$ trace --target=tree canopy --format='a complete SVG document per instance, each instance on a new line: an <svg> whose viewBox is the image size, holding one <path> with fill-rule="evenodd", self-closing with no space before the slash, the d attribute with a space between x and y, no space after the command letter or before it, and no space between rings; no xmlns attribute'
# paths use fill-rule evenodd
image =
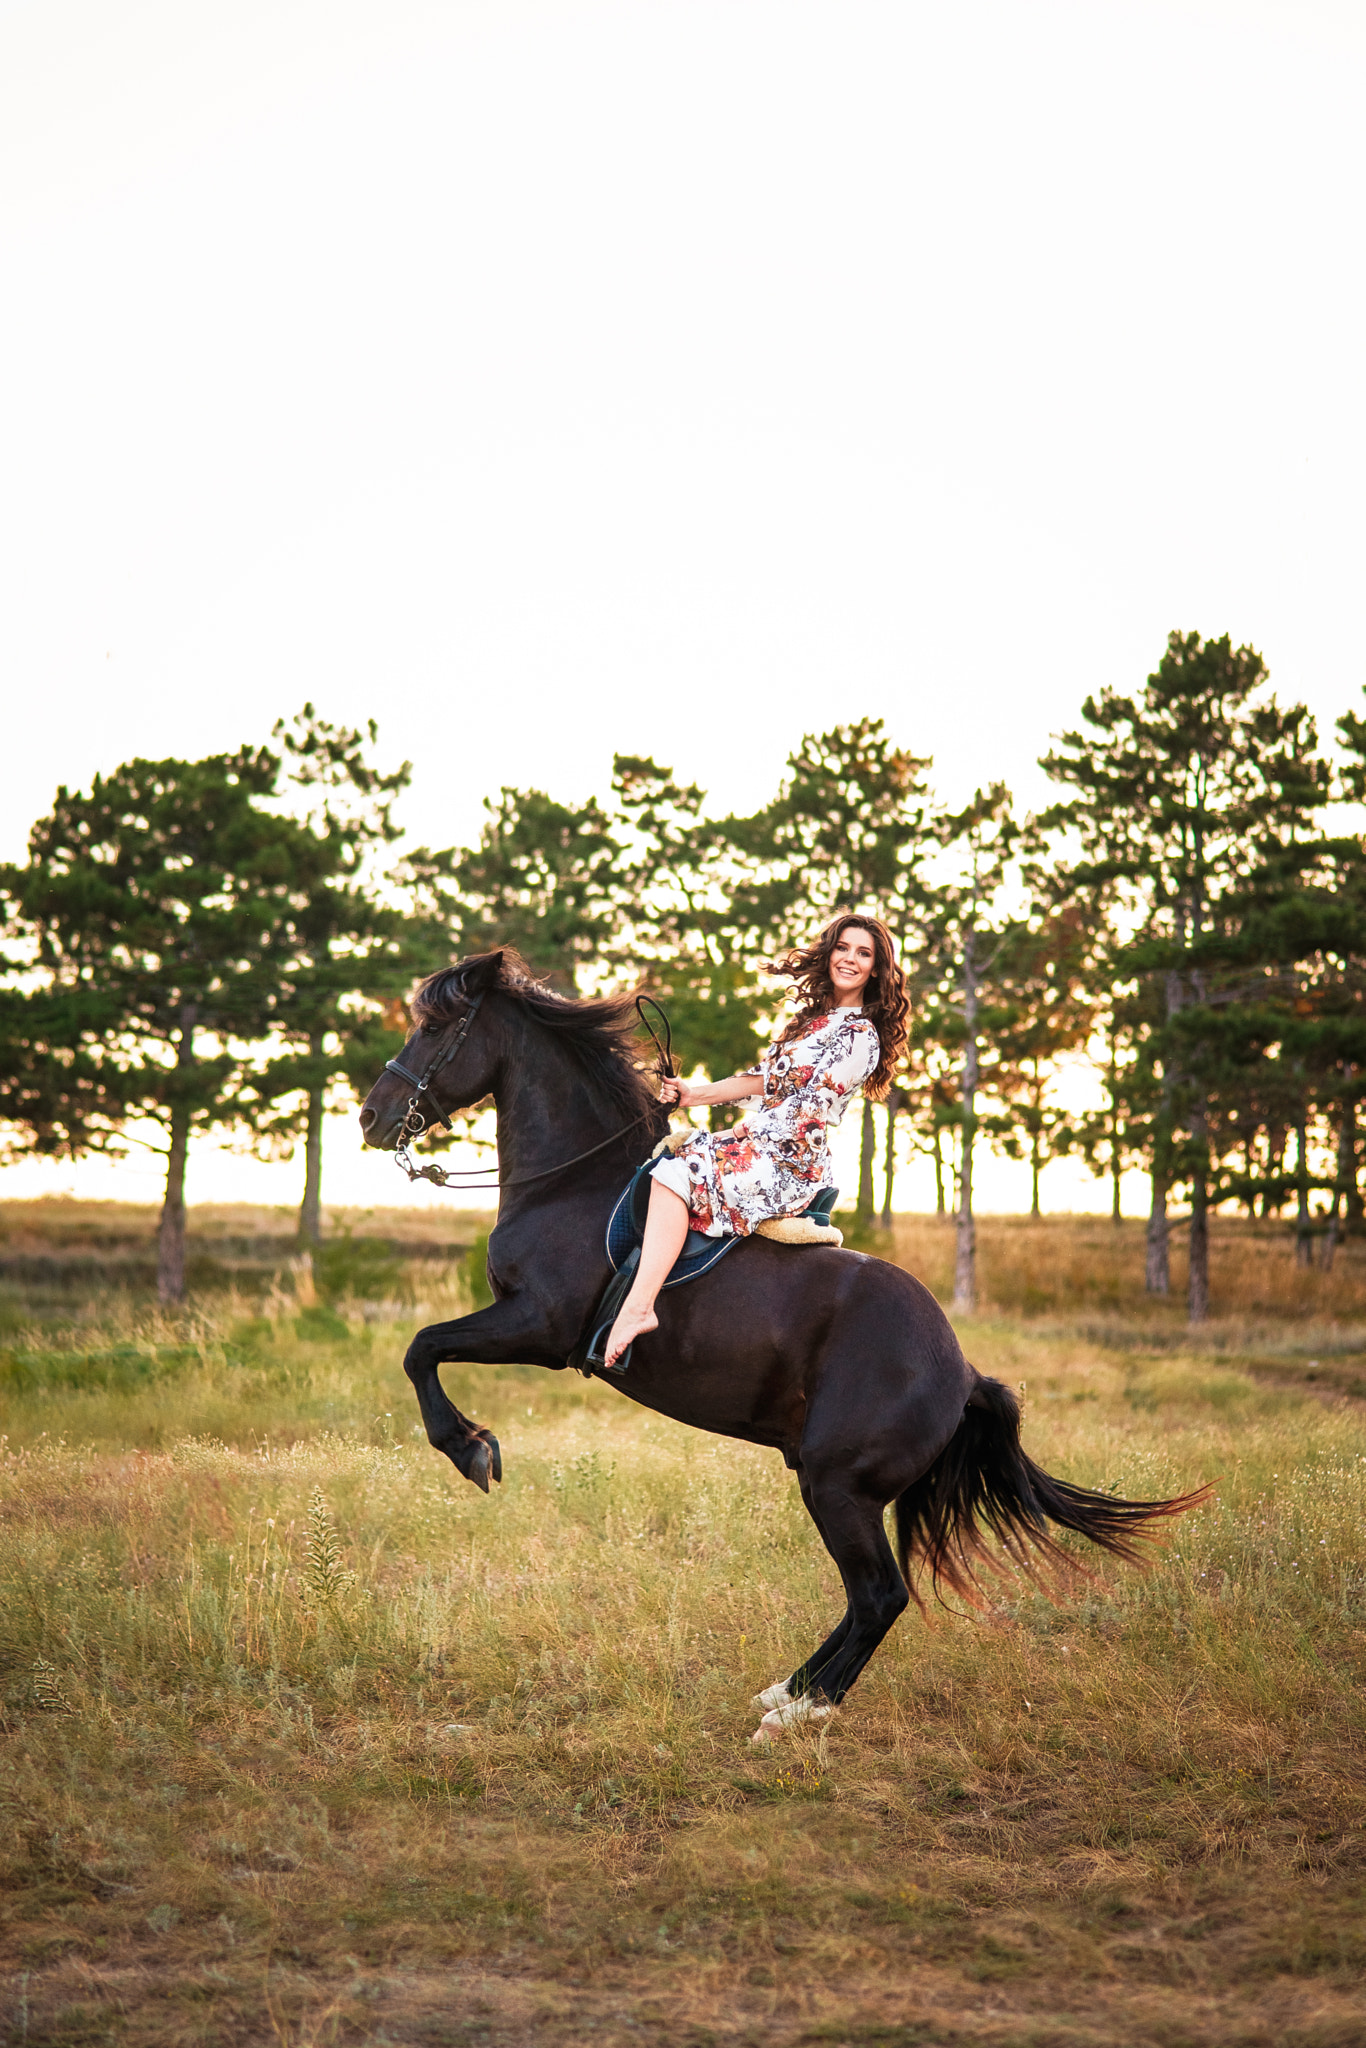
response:
<svg viewBox="0 0 1366 2048"><path fill-rule="evenodd" d="M317 844L304 826L269 809L279 763L264 747L196 760L133 761L94 782L88 795L59 788L52 812L30 834L28 862L0 871L10 933L30 987L10 994L7 1039L15 1058L7 1076L6 1114L18 1148L44 1152L125 1151L135 1120L158 1129L168 1168L158 1250L158 1282L162 1298L176 1301L184 1292L184 1176L190 1138L197 1132L246 1124L255 1050L280 1017L300 892L319 866Z"/></svg>
<svg viewBox="0 0 1366 2048"><path fill-rule="evenodd" d="M130 761L79 793L63 788L31 834L28 860L1 871L8 965L0 991L0 1113L10 1154L111 1152L151 1142L168 1162L159 1269L167 1300L184 1289L184 1166L196 1134L231 1133L261 1149L305 1146L302 1235L318 1236L323 1112L351 1083L363 1091L404 1027L402 996L421 972L452 957L508 944L565 993L641 984L669 1005L683 1070L718 1077L751 1065L787 996L772 964L840 909L879 917L894 934L915 995L909 1043L885 1109L884 1219L900 1147L927 1151L958 1234L956 1300L975 1300L974 1173L981 1143L1029 1163L1034 1214L1050 1162L1070 1152L1110 1178L1117 1221L1124 1173L1141 1167L1149 1178L1148 1285L1168 1290L1172 1228L1187 1232L1190 1315L1209 1307L1208 1214L1226 1203L1288 1221L1304 1264L1329 1263L1344 1235L1364 1228L1357 1126L1366 1057L1366 715L1344 711L1332 757L1302 704L1281 705L1255 649L1180 631L1139 689L1096 691L1042 759L1059 796L1039 818L1021 817L1005 785L990 782L955 809L934 796L930 763L869 717L802 738L771 800L745 816L715 815L704 792L652 758L619 752L602 795L505 788L489 800L474 845L402 852L394 809L412 770L378 765L376 728L331 725L311 704L264 745L194 761ZM876 1112L864 1104L856 1225L873 1228Z"/></svg>

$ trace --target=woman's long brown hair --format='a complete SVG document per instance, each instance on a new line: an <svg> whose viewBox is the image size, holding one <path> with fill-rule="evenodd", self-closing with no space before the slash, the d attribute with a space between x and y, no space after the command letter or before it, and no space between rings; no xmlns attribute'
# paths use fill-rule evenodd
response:
<svg viewBox="0 0 1366 2048"><path fill-rule="evenodd" d="M774 971L792 977L799 1009L778 1040L780 1046L801 1035L813 1017L829 1013L839 1001L830 973L830 959L840 938L850 927L868 931L874 942L874 969L861 998L861 1009L877 1029L880 1048L879 1062L862 1087L869 1100L884 1100L906 1043L910 1000L890 932L878 918L845 911L837 915L812 942L774 962Z"/></svg>

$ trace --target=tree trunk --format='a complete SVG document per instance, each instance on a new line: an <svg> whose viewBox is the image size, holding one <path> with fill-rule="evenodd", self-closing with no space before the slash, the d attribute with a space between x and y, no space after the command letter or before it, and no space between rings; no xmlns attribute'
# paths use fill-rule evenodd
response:
<svg viewBox="0 0 1366 2048"><path fill-rule="evenodd" d="M1188 1294L1188 1322L1199 1325L1209 1318L1208 1220L1208 1149L1206 1116L1202 1106L1193 1113L1192 1124L1197 1156L1191 1183L1191 1215L1189 1231Z"/></svg>
<svg viewBox="0 0 1366 2048"><path fill-rule="evenodd" d="M1110 1170L1112 1186L1112 1200L1111 1221L1117 1228L1122 1222L1121 1199L1122 1149L1117 1074L1117 1054L1113 1034L1111 1040L1109 1070L1112 1121L1110 1159Z"/></svg>
<svg viewBox="0 0 1366 2048"><path fill-rule="evenodd" d="M1297 1210L1296 1219L1296 1264L1301 1267L1312 1267L1314 1263L1313 1229L1309 1205L1309 1181L1307 1151L1307 1133L1305 1116L1302 1111L1296 1121L1297 1152L1296 1163Z"/></svg>
<svg viewBox="0 0 1366 2048"><path fill-rule="evenodd" d="M972 1206L973 1184L973 1149L971 1132L965 1127L957 1228L954 1298L954 1308L970 1311L976 1308L975 1223Z"/></svg>
<svg viewBox="0 0 1366 2048"><path fill-rule="evenodd" d="M1168 1164L1164 1150L1160 1158L1155 1158L1151 1174L1151 1201L1147 1232L1145 1279L1146 1292L1164 1296L1170 1291L1169 1235L1170 1229L1167 1213L1169 1181Z"/></svg>
<svg viewBox="0 0 1366 2048"><path fill-rule="evenodd" d="M321 1194L323 1090L320 1086L309 1091L305 1149L305 1182L299 1222L299 1238L304 1243L317 1246L321 1241ZM312 1049L321 1054L322 1048L320 1040Z"/></svg>
<svg viewBox="0 0 1366 2048"><path fill-rule="evenodd" d="M886 1103L887 1129L884 1169L884 1196L881 1217L881 1227L890 1232L892 1228L892 1201L895 1172L896 1119L903 1099L899 1090L894 1088L890 1091Z"/></svg>
<svg viewBox="0 0 1366 2048"><path fill-rule="evenodd" d="M940 1221L944 1220L946 1213L946 1203L942 1144L943 1128L939 1123L935 1123L933 1131L933 1157L936 1192L936 1215Z"/></svg>
<svg viewBox="0 0 1366 2048"><path fill-rule="evenodd" d="M1347 1069L1354 1085L1345 1098L1343 1115L1345 1128L1341 1142L1345 1144L1348 1163L1345 1190L1345 1226L1359 1225L1363 1219L1363 1202L1357 1181L1356 1113L1357 1105L1354 1080L1356 1070L1354 1066Z"/></svg>
<svg viewBox="0 0 1366 2048"><path fill-rule="evenodd" d="M159 1301L176 1305L184 1300L186 1227L184 1189L190 1128L191 1109L188 1096L177 1095L172 1098L170 1134L165 1191L158 1231L157 1280ZM177 1079L195 1065L194 1036L198 1008L195 1004L183 1004L181 1010L181 1027L176 1060Z"/></svg>
<svg viewBox="0 0 1366 2048"><path fill-rule="evenodd" d="M973 1155L975 1131L975 1095L981 1078L976 1023L978 1008L974 936L970 933L964 952L964 1010L965 1032L961 1094L962 1109L961 1153L954 1296L954 1308L971 1312L976 1306L976 1245L973 1209Z"/></svg>
<svg viewBox="0 0 1366 2048"><path fill-rule="evenodd" d="M189 1134L189 1109L178 1105L173 1109L164 1199L159 1223L157 1246L157 1284L159 1300L167 1305L183 1302L185 1292L185 1268L186 1224L184 1190Z"/></svg>
<svg viewBox="0 0 1366 2048"><path fill-rule="evenodd" d="M864 1226L871 1224L874 1208L874 1174L875 1130L872 1104L865 1098L862 1105L862 1120L858 1194L856 1209L857 1221Z"/></svg>
<svg viewBox="0 0 1366 2048"><path fill-rule="evenodd" d="M1147 1237L1145 1285L1149 1293L1165 1296L1170 1292L1169 1224L1167 1206L1171 1183L1174 1077L1168 1056L1164 1053L1161 1101L1153 1136L1152 1192ZM1170 972L1165 977L1165 1009L1168 1024L1184 1005L1185 993L1179 976Z"/></svg>
<svg viewBox="0 0 1366 2048"><path fill-rule="evenodd" d="M1350 1216L1350 1202L1356 1174L1355 1145L1355 1104L1349 1092L1353 1071L1351 1064L1344 1064L1342 1071L1346 1085L1342 1099L1338 1140L1336 1178L1330 1222L1321 1258L1322 1270L1332 1270L1337 1247Z"/></svg>
<svg viewBox="0 0 1366 2048"><path fill-rule="evenodd" d="M1043 1160L1042 1155L1043 1099L1044 1085L1040 1078L1038 1058L1034 1057L1031 1064L1028 1110L1030 1127L1031 1206L1030 1221L1037 1221L1041 1218L1040 1185Z"/></svg>

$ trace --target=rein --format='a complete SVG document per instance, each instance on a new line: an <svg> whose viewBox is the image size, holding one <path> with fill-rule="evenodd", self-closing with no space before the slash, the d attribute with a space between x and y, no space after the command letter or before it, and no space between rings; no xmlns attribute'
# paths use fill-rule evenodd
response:
<svg viewBox="0 0 1366 2048"><path fill-rule="evenodd" d="M394 1156L411 1181L426 1180L441 1188L470 1182L469 1192L515 1187L548 1178L601 1152L653 1117L654 1109L647 1110L622 1129L597 1144L549 1168L507 1179L483 1177L490 1169L447 1170L431 1163L419 1169L412 1161L410 1146L437 1120L453 1131L451 1120L433 1095L430 1104L435 1116L426 1118L422 1100L435 1076L455 1059L483 1002L483 991L470 1000L464 1017L447 1028L421 1075L417 1075L397 1060L387 1061L384 1071L393 1072L414 1085L414 1093L408 1102ZM660 1081L674 1076L671 1024L661 1005L649 996L636 996L635 1009L657 1052L656 1071ZM645 1012L646 1004L658 1012L665 1034L663 1046Z"/></svg>

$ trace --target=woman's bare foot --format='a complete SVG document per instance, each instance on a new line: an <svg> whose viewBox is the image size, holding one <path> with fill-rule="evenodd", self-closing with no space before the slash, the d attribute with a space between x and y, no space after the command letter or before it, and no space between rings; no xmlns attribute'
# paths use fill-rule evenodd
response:
<svg viewBox="0 0 1366 2048"><path fill-rule="evenodd" d="M658 1328L658 1319L652 1305L636 1305L628 1299L623 1305L613 1325L605 1351L605 1366L611 1368L630 1344L639 1336Z"/></svg>

